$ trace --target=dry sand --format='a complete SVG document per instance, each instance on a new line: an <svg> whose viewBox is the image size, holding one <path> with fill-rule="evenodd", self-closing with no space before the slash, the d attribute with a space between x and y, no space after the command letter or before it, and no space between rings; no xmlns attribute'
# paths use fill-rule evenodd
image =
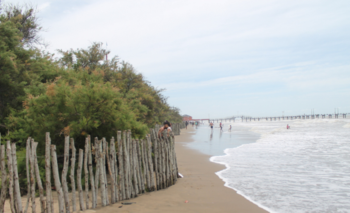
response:
<svg viewBox="0 0 350 213"><path fill-rule="evenodd" d="M216 172L225 169L225 166L213 163L209 161L209 156L183 146L187 143L191 142L191 136L192 126L187 130L181 130L181 135L176 137L176 150L179 172L185 176L179 179L177 183L167 189L143 194L136 198L126 201L122 201L106 207L99 207L95 209L83 211L86 213L151 213L157 212L162 213L172 212L199 213L211 213L215 212L222 213L228 212L233 213L254 213L267 212L253 203L249 201L231 189L224 186L224 182L214 173ZM58 213L57 195L53 191L55 212ZM36 198L36 212L40 212L40 205L39 198ZM8 200L5 205L5 213L11 212ZM136 202L131 205L122 205L121 202ZM22 199L22 205L26 206L26 195ZM78 194L76 194L77 202L77 208L79 208ZM28 213L31 213L31 203L29 206ZM100 206L100 200L97 205ZM71 198L71 194L68 196Z"/></svg>

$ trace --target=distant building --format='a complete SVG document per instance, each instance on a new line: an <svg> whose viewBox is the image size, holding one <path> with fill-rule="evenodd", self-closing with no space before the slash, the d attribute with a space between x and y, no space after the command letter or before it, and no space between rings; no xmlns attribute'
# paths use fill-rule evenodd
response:
<svg viewBox="0 0 350 213"><path fill-rule="evenodd" d="M192 116L188 115L184 114L186 115L181 116L183 117L183 121L209 121L209 119L193 119Z"/></svg>
<svg viewBox="0 0 350 213"><path fill-rule="evenodd" d="M183 121L191 121L192 120L192 116L188 115L184 114L186 115L181 116L183 117Z"/></svg>

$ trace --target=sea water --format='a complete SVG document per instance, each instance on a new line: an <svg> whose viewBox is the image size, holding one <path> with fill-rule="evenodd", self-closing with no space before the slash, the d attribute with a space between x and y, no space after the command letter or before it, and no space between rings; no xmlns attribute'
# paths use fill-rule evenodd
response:
<svg viewBox="0 0 350 213"><path fill-rule="evenodd" d="M231 124L234 131L261 135L254 143L242 143L239 147L225 149L225 155L211 157L211 161L227 165L227 169L216 173L225 181L227 187L234 189L240 194L268 211L282 213L315 212L319 213L324 212L350 212L350 119L314 119L312 120L273 121L238 122L230 123L224 123L224 130L221 134L226 135L233 134L226 129ZM287 123L292 127L286 130ZM230 136L237 140L237 136ZM207 126L206 131L211 131Z"/></svg>

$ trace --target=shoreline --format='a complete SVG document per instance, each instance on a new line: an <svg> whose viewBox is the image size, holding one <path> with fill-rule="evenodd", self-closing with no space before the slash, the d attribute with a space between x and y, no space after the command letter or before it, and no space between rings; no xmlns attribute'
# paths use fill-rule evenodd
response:
<svg viewBox="0 0 350 213"><path fill-rule="evenodd" d="M184 177L179 179L175 185L166 189L144 194L136 198L131 199L126 202L136 202L131 205L122 205L121 202L105 207L86 211L103 213L122 212L142 212L146 213L151 212L210 212L254 212L258 213L267 211L243 196L233 189L225 186L225 183L216 173L228 168L224 165L209 161L212 156L204 154L185 145L193 141L192 136L193 128L189 126L188 130L184 129L181 130L181 135L176 136L176 145L175 145L179 171Z"/></svg>
<svg viewBox="0 0 350 213"><path fill-rule="evenodd" d="M273 211L267 207L260 204L261 203L256 202L249 197L250 196L245 196L242 192L237 189L230 186L229 186L228 182L225 177L220 176L220 173L224 172L230 169L231 167L230 168L229 164L220 162L214 162L213 158L218 156L211 156L209 160L210 160L210 162L221 165L224 165L225 167L225 169L219 171L214 173L219 177L217 178L219 178L224 182L224 186L233 190L238 194L242 196L249 201L256 205L262 209L263 209L267 212L273 213ZM224 150L224 155L222 156L229 156L229 154L225 152L229 149L233 149L232 148L228 148ZM243 144L238 147L234 147L234 148L238 148L247 144Z"/></svg>

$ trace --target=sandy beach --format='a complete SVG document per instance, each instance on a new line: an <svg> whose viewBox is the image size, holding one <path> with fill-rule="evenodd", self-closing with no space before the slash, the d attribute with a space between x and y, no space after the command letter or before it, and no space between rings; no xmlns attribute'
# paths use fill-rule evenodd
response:
<svg viewBox="0 0 350 213"><path fill-rule="evenodd" d="M210 156L184 146L186 143L190 143L192 140L191 136L193 131L192 127L188 127L188 130L185 129L181 130L181 135L175 137L176 145L176 151L179 171L185 177L179 179L175 185L163 190L143 194L136 198L124 201L116 202L118 203L105 207L101 207L100 196L98 200L98 207L94 209L84 211L84 212L111 213L117 212L126 213L177 212L210 213L215 212L254 213L267 212L238 194L232 189L225 187L223 181L214 173L216 172L225 169L224 165L214 163L209 161ZM58 212L57 193L53 192L55 212ZM40 212L40 205L39 196L36 199L36 212ZM9 202L7 199L5 206L5 213L11 212ZM22 206L26 205L27 196L22 196ZM135 202L131 205L122 205L121 202ZM77 201L77 207L79 209L78 192L76 193ZM31 203L27 212L31 213Z"/></svg>
<svg viewBox="0 0 350 213"><path fill-rule="evenodd" d="M267 212L238 194L233 190L224 186L224 182L214 173L226 168L225 166L213 163L208 160L210 156L202 154L196 151L183 146L185 144L191 142L191 133L192 126L187 129L183 129L180 136L176 136L176 151L178 162L179 172L184 175L184 178L180 179L176 184L167 189L144 194L129 201L135 203L131 205L123 205L119 202L108 207L95 209L96 212L101 213L123 212L128 213L136 212L140 213L157 212L199 212L203 213L222 212L252 213Z"/></svg>

